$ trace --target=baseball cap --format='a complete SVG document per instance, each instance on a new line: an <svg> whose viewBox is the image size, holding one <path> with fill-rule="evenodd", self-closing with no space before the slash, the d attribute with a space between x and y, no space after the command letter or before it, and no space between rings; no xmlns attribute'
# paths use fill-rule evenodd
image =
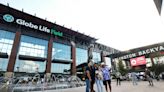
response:
<svg viewBox="0 0 164 92"><path fill-rule="evenodd" d="M104 61L103 63L102 61L101 65L105 65Z"/></svg>

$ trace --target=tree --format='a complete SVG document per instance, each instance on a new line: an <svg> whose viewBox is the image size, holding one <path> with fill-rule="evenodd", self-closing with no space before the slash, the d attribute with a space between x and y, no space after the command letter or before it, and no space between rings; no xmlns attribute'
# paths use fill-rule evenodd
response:
<svg viewBox="0 0 164 92"><path fill-rule="evenodd" d="M127 71L128 70L124 68L124 64L123 64L122 60L119 60L118 65L118 71L122 74L120 75L124 75L122 76L126 75Z"/></svg>
<svg viewBox="0 0 164 92"><path fill-rule="evenodd" d="M151 68L151 72L152 70L155 74L155 75L159 76L159 73L160 75L163 71L164 73L164 64L156 63L158 64L154 64Z"/></svg>

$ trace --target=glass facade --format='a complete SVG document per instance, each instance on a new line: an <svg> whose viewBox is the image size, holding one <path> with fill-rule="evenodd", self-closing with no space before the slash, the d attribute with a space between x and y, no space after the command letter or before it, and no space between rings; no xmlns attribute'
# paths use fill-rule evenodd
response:
<svg viewBox="0 0 164 92"><path fill-rule="evenodd" d="M8 60L7 58L0 58L0 71L6 71L7 70Z"/></svg>
<svg viewBox="0 0 164 92"><path fill-rule="evenodd" d="M48 41L36 38L23 35L21 37L21 41L20 46L19 55L23 55L32 56L46 58L47 56Z"/></svg>
<svg viewBox="0 0 164 92"><path fill-rule="evenodd" d="M88 57L87 52L87 50L79 48L76 48L76 66L85 62L87 62Z"/></svg>
<svg viewBox="0 0 164 92"><path fill-rule="evenodd" d="M45 58L47 57L48 41L32 37L23 35L22 34L21 39L19 51L19 55L24 55L29 56L40 57ZM17 57L16 63L14 69L15 72L27 72L31 73L38 72L45 72L46 64L46 62L37 61L27 60L19 60Z"/></svg>
<svg viewBox="0 0 164 92"><path fill-rule="evenodd" d="M18 57L20 55L31 56L36 57L47 58L48 42L49 41L37 38L24 35L21 35L20 43L19 48L18 55L14 67L14 71L17 72L27 72L31 73L38 72L45 72L46 68L46 62L39 61L25 60L20 60ZM72 61L71 56L71 46L59 43L53 42L52 55L52 60L54 59L62 61L62 60L65 61L71 62ZM0 52L5 53L6 53L9 55L10 55L13 43L13 40L16 34L11 32L0 30ZM80 48L76 48L76 66L77 66L83 63L87 62L88 56L88 51L85 49ZM59 63L52 63L51 66L51 72L54 73L65 73L69 71L71 67L70 64L65 64L61 63L57 62ZM0 71L6 71L7 69L8 62L8 58L0 58ZM93 58L94 62L98 62L101 61L100 53L96 52L93 52Z"/></svg>
<svg viewBox="0 0 164 92"><path fill-rule="evenodd" d="M14 71L17 72L26 72L30 73L41 72L45 72L46 66L46 62L35 61L27 60L17 60L16 65L15 63Z"/></svg>
<svg viewBox="0 0 164 92"><path fill-rule="evenodd" d="M101 61L101 54L97 52L93 52L93 60L96 64L97 63Z"/></svg>
<svg viewBox="0 0 164 92"><path fill-rule="evenodd" d="M53 44L52 55L52 60L56 59L59 60L64 60L72 62L71 61L71 46L58 43L54 42ZM70 70L70 64L55 63L52 63L51 66L51 72L54 73L66 73L66 71Z"/></svg>
<svg viewBox="0 0 164 92"><path fill-rule="evenodd" d="M8 53L6 54L10 55L13 43L13 40L15 36L15 33L10 32L2 30L0 30L0 52L4 53Z"/></svg>
<svg viewBox="0 0 164 92"><path fill-rule="evenodd" d="M15 36L15 33L10 32L2 30L0 30L0 52L3 53L7 53L9 58L9 55L10 57L12 47L13 45L13 40ZM8 58L0 58L0 71L6 71L7 69L8 62Z"/></svg>
<svg viewBox="0 0 164 92"><path fill-rule="evenodd" d="M56 63L52 63L51 66L51 72L54 73L66 73L66 71L70 70L70 64L64 64Z"/></svg>
<svg viewBox="0 0 164 92"><path fill-rule="evenodd" d="M52 55L52 59L56 59L65 60L69 60L70 62L71 58L71 46L66 45L58 43L53 42L55 43L53 43Z"/></svg>

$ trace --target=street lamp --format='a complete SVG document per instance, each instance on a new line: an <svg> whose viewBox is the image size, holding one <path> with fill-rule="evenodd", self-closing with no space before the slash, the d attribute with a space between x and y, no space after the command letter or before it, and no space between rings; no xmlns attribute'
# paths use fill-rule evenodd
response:
<svg viewBox="0 0 164 92"><path fill-rule="evenodd" d="M93 54L94 44L90 44L88 51L88 64L90 61L93 65Z"/></svg>
<svg viewBox="0 0 164 92"><path fill-rule="evenodd" d="M19 66L15 68L17 68L17 72L19 72L19 67Z"/></svg>
<svg viewBox="0 0 164 92"><path fill-rule="evenodd" d="M36 73L38 73L38 68L39 70L38 66L36 69Z"/></svg>

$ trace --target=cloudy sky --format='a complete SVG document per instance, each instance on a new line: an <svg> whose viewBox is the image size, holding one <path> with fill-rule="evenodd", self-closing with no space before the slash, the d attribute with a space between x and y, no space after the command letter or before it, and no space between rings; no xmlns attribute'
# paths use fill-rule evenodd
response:
<svg viewBox="0 0 164 92"><path fill-rule="evenodd" d="M164 42L164 24L161 17L159 15L156 8L154 3L153 0L0 0L0 3L7 4L8 2L10 6L20 10L23 8L25 13L26 12L33 15L36 13L36 16L45 19L46 17L48 21L55 22L60 25L64 25L66 27L71 28L76 31L89 35L98 39L97 43L98 42L111 47L121 50L126 50L134 48L148 45L160 42Z"/></svg>

